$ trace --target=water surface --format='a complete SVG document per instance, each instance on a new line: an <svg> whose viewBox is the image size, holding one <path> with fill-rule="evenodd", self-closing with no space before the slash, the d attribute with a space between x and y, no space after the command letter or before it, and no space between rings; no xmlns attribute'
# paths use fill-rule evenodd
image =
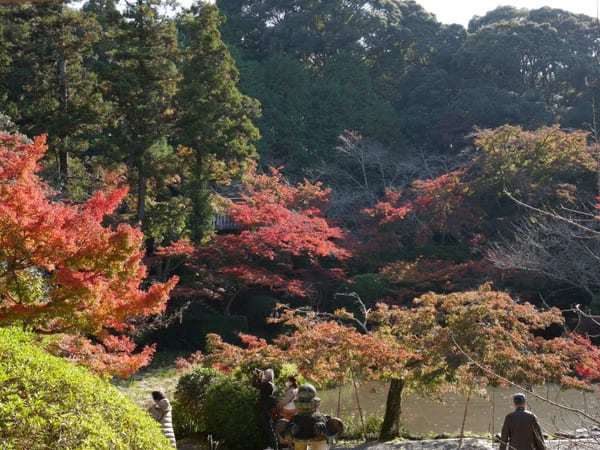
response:
<svg viewBox="0 0 600 450"><path fill-rule="evenodd" d="M404 397L402 414L405 426L411 433L420 434L429 432L450 433L460 430L466 399L464 395L450 394L443 397L443 403L410 394ZM465 429L478 434L499 433L506 414L512 410L511 397L515 390L507 388L487 388L487 398L474 396L470 402ZM535 398L529 398L529 408L537 415L544 432L568 431L591 426L576 414L564 411ZM600 391L589 393L573 390L561 391L557 386L549 385L534 389L537 394L562 404L584 410L595 417L600 417ZM366 382L359 386L359 398L361 405L367 416L374 415L383 417L388 384L377 382ZM349 385L342 388L341 405L341 418L353 416L359 418L353 386ZM336 416L338 407L338 389L318 393L322 400L322 411Z"/></svg>

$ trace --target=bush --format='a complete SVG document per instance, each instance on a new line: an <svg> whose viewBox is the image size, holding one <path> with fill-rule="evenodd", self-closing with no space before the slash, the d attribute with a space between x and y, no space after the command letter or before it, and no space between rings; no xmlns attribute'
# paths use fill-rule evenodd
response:
<svg viewBox="0 0 600 450"><path fill-rule="evenodd" d="M179 379L174 396L173 411L174 415L173 417L176 434L179 436L185 436L199 434L203 435L207 433L205 420L203 420L204 414L203 406L208 389L211 383L223 377L221 373L213 369L201 368L189 373L182 375Z"/></svg>
<svg viewBox="0 0 600 450"><path fill-rule="evenodd" d="M16 328L0 328L0 448L5 449L150 449L170 449L170 444L163 436L157 423L114 387L105 381L92 375L85 369L48 354L34 344L34 336Z"/></svg>
<svg viewBox="0 0 600 450"><path fill-rule="evenodd" d="M204 406L206 427L209 434L213 435L214 439L223 443L226 448L231 450L257 448L264 448L265 438L259 417L257 405L258 399L258 390L246 383L235 380L229 377L214 380L206 393Z"/></svg>
<svg viewBox="0 0 600 450"><path fill-rule="evenodd" d="M258 413L258 391L251 385L247 379L237 379L233 376L226 376L210 369L201 368L181 377L176 390L174 408L174 419L179 435L199 434L203 437L210 435L225 448L232 450L254 448L264 448L265 439Z"/></svg>

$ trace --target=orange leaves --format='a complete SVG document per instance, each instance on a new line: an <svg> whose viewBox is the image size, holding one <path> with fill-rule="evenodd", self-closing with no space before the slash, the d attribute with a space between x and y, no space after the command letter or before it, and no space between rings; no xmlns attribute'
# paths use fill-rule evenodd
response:
<svg viewBox="0 0 600 450"><path fill-rule="evenodd" d="M239 367L267 366L290 362L295 364L300 372L308 379L320 385L328 381L344 382L347 377L362 377L378 379L400 373L404 370L408 361L415 362L419 357L401 348L393 337L383 335L359 333L355 328L333 321L321 321L316 314L302 314L287 310L281 318L291 329L290 333L281 335L271 344L255 336L241 335L242 347L224 343L218 335L207 335L207 354L196 353L187 361L180 361L178 366L185 368L191 364L201 364L227 372Z"/></svg>
<svg viewBox="0 0 600 450"><path fill-rule="evenodd" d="M124 187L119 189L116 189L108 194L106 194L100 191L96 192L86 203L84 207L85 213L89 214L90 218L97 222L101 220L107 212L112 212L124 199L128 191L128 187Z"/></svg>
<svg viewBox="0 0 600 450"><path fill-rule="evenodd" d="M127 379L141 368L149 364L155 351L155 346L144 347L141 352L134 354L136 345L126 337L109 336L101 343L95 344L82 336L67 336L58 343L57 353L86 366L94 373L100 375L112 375Z"/></svg>
<svg viewBox="0 0 600 450"><path fill-rule="evenodd" d="M554 324L560 325L564 322L561 313L556 309L541 311L528 303L517 303L506 293L493 291L489 285L484 285L477 290L443 295L429 293L415 300L415 306L409 309L390 307L380 308L376 316L379 321L387 321L391 326L392 333L409 346L420 348L418 353L434 364L443 363L442 368L458 386L495 384L501 381L486 373L469 361L467 355L489 370L514 382L528 384L563 383L576 387L584 387L585 383L576 378L578 367L588 367L599 351L592 347L586 348L584 344L571 337L544 339L535 335L536 331L545 329Z"/></svg>
<svg viewBox="0 0 600 450"><path fill-rule="evenodd" d="M4 183L11 179L13 183L26 183L36 178L35 172L37 171L39 162L44 155L47 149L46 142L46 135L42 135L35 138L33 144L24 143L21 136L0 133L0 165L0 178Z"/></svg>
<svg viewBox="0 0 600 450"><path fill-rule="evenodd" d="M230 303L239 293L255 288L265 288L274 293L302 300L321 293L345 278L344 264L351 254L343 245L347 237L343 229L331 225L320 208L327 200L328 192L319 184L313 184L307 181L294 186L287 184L278 169L271 169L271 174L250 174L245 180L245 192L241 201L229 204L227 213L230 218L242 228L240 232L216 235L211 243L195 248L187 241L182 241L158 250L158 257L184 258L188 267L194 270L198 281L187 287L211 297L223 300L226 313Z"/></svg>
<svg viewBox="0 0 600 450"><path fill-rule="evenodd" d="M527 303L517 303L506 293L493 291L490 285L483 285L478 290L444 295L430 293L417 298L411 308L403 308L382 304L369 314L371 329L366 333L348 325L356 320L345 308L328 315L305 310L294 310L279 304L280 317L272 320L283 325L289 330L269 343L255 336L241 335L242 347L224 343L218 335L208 336L207 354L194 354L188 363L199 363L228 372L238 367L264 366L288 361L294 363L305 377L320 385L328 381L344 382L349 376L372 379L400 378L422 392L444 389L479 389L491 384L502 384L502 380L492 375L489 371L516 383L531 384L559 383L566 386L589 389L588 381L599 378L599 349L577 335L545 340L534 333L551 325L564 323L560 312L555 309L541 311Z"/></svg>
<svg viewBox="0 0 600 450"><path fill-rule="evenodd" d="M140 230L124 224L112 228L102 225L104 216L113 212L126 194L126 189L117 189L108 193L97 192L86 204L78 205L54 198L54 194L38 176L39 162L46 150L45 137L37 137L32 144L24 143L17 137L0 134L0 322L22 321L45 332L60 332L74 334L62 348L81 353L78 359L95 365L94 370L120 374L128 373L149 361L153 351L146 349L135 355L126 338L109 338L107 330L126 331L130 326L129 321L137 315L154 314L164 309L169 293L177 280L172 279L166 283L153 285L148 291L138 289L146 275L146 269L141 265L143 236ZM103 344L94 344L76 335L81 333L103 339ZM24 280L18 283L10 280Z"/></svg>
<svg viewBox="0 0 600 450"><path fill-rule="evenodd" d="M402 349L394 339L390 339L374 334L366 334L358 332L355 328L341 324L335 321L313 321L306 318L304 324L297 324L298 328L289 335L281 335L275 341L276 345L284 349L286 357L296 363L300 372L306 377L320 384L330 380L341 382L348 376L360 376L373 379L378 379L402 372L408 360L416 359L416 356Z"/></svg>

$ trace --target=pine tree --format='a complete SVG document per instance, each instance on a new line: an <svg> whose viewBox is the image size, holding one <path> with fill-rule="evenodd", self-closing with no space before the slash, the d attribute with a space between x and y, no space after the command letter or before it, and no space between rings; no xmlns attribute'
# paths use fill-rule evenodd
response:
<svg viewBox="0 0 600 450"><path fill-rule="evenodd" d="M172 149L166 142L173 130L175 121L174 117L173 102L179 78L176 62L178 56L177 35L174 23L160 13L161 8L165 2L161 0L137 0L128 4L118 28L113 29L115 48L107 50L104 75L110 86L111 97L116 104L118 117L110 131L111 157L121 162L125 162L132 171L130 175L130 183L137 183L137 219L145 230L146 203L148 179L154 176L161 176L155 171L156 161L172 155Z"/></svg>
<svg viewBox="0 0 600 450"><path fill-rule="evenodd" d="M50 145L56 152L58 178L61 184L67 184L69 177L69 156L84 151L88 147L90 135L100 132L105 124L110 108L108 103L104 102L96 74L88 67L93 55L93 45L98 39L99 26L90 14L66 7L66 1L7 5L3 5L0 10L0 17L4 38L11 60L7 73L2 76L1 88L6 96L5 107L22 132L31 135L48 133Z"/></svg>
<svg viewBox="0 0 600 450"><path fill-rule="evenodd" d="M185 44L183 61L181 70L183 76L177 98L179 116L178 121L178 130L181 144L193 149L195 154L195 165L189 191L193 206L193 214L190 228L195 239L201 238L207 226L207 183L214 180L208 168L216 163L223 167L225 174L231 174L244 169L246 160L256 156L253 142L259 138L259 132L250 120L258 115L259 107L258 102L242 94L238 89L239 74L229 50L222 40L218 28L224 20L214 5L198 2L180 17L180 40Z"/></svg>

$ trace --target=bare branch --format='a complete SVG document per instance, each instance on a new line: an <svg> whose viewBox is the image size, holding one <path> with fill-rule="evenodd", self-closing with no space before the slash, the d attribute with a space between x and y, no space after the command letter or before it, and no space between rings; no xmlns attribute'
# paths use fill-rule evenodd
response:
<svg viewBox="0 0 600 450"><path fill-rule="evenodd" d="M457 342L454 336L451 334L452 340L458 351L477 367L489 375L494 377L511 386L515 387L531 396L560 409L573 413L594 423L595 424L600 425L600 419L594 417L579 409L570 407L551 400L540 395L518 384L513 382L508 379L497 374L491 370L485 367L472 357L471 355L467 354Z"/></svg>

